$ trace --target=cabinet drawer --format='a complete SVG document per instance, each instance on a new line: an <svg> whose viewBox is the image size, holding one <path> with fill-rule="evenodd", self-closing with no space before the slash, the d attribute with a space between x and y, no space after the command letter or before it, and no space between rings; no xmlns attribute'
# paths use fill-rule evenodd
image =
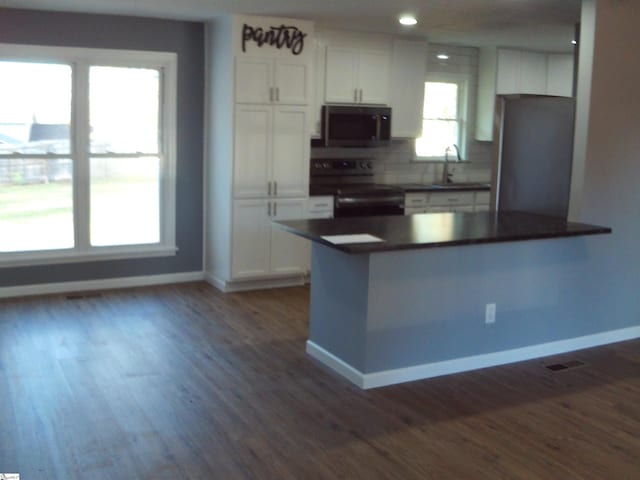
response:
<svg viewBox="0 0 640 480"><path fill-rule="evenodd" d="M316 196L312 197L309 197L307 204L307 211L309 214L326 213L333 213L334 204L334 200L332 196Z"/></svg>
<svg viewBox="0 0 640 480"><path fill-rule="evenodd" d="M466 205L473 205L474 201L474 192L454 192L446 193L431 193L429 201L429 205L434 206Z"/></svg>
<svg viewBox="0 0 640 480"><path fill-rule="evenodd" d="M404 202L405 208L416 207L421 207L426 206L427 202L427 194L415 193L409 193L405 195L405 200Z"/></svg>
<svg viewBox="0 0 640 480"><path fill-rule="evenodd" d="M417 207L413 206L415 207L405 207L404 212L405 215L419 214L428 212L427 211L427 206Z"/></svg>

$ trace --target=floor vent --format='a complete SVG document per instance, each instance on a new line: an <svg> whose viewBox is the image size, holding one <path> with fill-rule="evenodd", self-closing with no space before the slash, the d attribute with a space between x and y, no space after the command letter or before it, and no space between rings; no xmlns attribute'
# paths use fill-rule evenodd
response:
<svg viewBox="0 0 640 480"><path fill-rule="evenodd" d="M78 294L74 294L66 295L65 298L67 300L79 300L83 299L92 298L102 297L102 294L98 293L80 293Z"/></svg>
<svg viewBox="0 0 640 480"><path fill-rule="evenodd" d="M587 365L586 363L578 360L573 360L562 363L558 363L544 366L548 369L554 371L560 371L579 367Z"/></svg>

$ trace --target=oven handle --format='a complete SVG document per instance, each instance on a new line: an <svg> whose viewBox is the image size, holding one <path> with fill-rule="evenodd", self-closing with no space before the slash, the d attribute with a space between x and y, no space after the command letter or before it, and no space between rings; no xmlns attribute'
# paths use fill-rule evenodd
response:
<svg viewBox="0 0 640 480"><path fill-rule="evenodd" d="M402 206L404 202L404 196L400 195L398 196L379 197L373 196L364 197L366 196L350 197L336 197L335 202L335 208L345 207L368 206Z"/></svg>

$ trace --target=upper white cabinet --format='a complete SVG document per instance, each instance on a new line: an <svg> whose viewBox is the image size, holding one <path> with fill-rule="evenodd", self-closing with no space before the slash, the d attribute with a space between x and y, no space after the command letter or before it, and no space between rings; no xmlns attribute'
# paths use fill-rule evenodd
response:
<svg viewBox="0 0 640 480"><path fill-rule="evenodd" d="M338 103L389 104L389 78L391 54L390 40L386 38L372 38L368 35L347 34L345 33L333 35L327 32L326 39L324 98L325 103Z"/></svg>
<svg viewBox="0 0 640 480"><path fill-rule="evenodd" d="M573 57L569 54L552 54L541 52L534 52L504 49L498 49L497 58L497 71L496 94L530 94L549 95L572 96L573 76Z"/></svg>
<svg viewBox="0 0 640 480"><path fill-rule="evenodd" d="M427 49L427 43L423 41L413 41L394 38L391 61L390 91L389 98L393 113L392 130L392 137L407 137L414 138L420 136L422 129L422 112L424 97L424 85L426 73Z"/></svg>
<svg viewBox="0 0 640 480"><path fill-rule="evenodd" d="M499 49L498 52L497 85L496 90L498 94L546 94L546 57L544 53Z"/></svg>
<svg viewBox="0 0 640 480"><path fill-rule="evenodd" d="M311 78L309 62L292 59L276 59L256 57L238 57L235 62L235 99L237 103L282 104L287 105L309 105L311 98Z"/></svg>
<svg viewBox="0 0 640 480"><path fill-rule="evenodd" d="M308 126L308 108L293 106L245 105L240 104L236 107L235 124L234 198L281 197L302 197L307 195L308 187L308 167L309 149Z"/></svg>
<svg viewBox="0 0 640 480"><path fill-rule="evenodd" d="M478 64L478 86L475 133L475 139L479 141L492 141L493 137L493 119L495 108L496 82L496 78L497 56L495 47L483 47L479 49Z"/></svg>
<svg viewBox="0 0 640 480"><path fill-rule="evenodd" d="M573 95L574 60L573 55L569 54L549 54L547 57L547 93L550 95L565 96L569 97Z"/></svg>

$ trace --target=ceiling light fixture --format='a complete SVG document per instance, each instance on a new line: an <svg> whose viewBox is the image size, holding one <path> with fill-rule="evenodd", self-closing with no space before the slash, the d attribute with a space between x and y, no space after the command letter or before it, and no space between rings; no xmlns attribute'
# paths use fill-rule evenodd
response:
<svg viewBox="0 0 640 480"><path fill-rule="evenodd" d="M417 20L414 16L410 15L403 15L398 19L399 23L405 26L412 26L417 24Z"/></svg>
<svg viewBox="0 0 640 480"><path fill-rule="evenodd" d="M572 46L573 45L577 45L577 41L575 39L571 41Z"/></svg>
<svg viewBox="0 0 640 480"><path fill-rule="evenodd" d="M441 60L445 60L449 59L449 55L441 53L437 55L437 58Z"/></svg>

